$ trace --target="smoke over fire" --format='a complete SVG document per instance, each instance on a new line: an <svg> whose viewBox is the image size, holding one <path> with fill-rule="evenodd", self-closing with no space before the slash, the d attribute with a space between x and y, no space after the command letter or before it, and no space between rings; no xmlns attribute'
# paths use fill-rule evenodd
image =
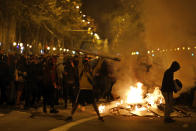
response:
<svg viewBox="0 0 196 131"><path fill-rule="evenodd" d="M171 0L173 1L167 0L145 0L143 4L144 10L143 15L143 19L145 26L145 42L148 48L155 48L153 49L162 48L169 49L173 48L182 47L191 47L196 46L196 29L195 31L196 23L196 16L194 12L196 3L194 0L187 1L185 0ZM193 86L194 85L195 77L196 72L194 71L196 66L195 57L190 56L192 52L196 53L196 49L193 49L189 51L169 52L166 56L159 58L163 60L162 65L163 69L167 68L173 60L178 60L182 67L180 71L176 73L176 77L182 80L184 87L183 91Z"/></svg>
<svg viewBox="0 0 196 131"><path fill-rule="evenodd" d="M115 76L117 77L117 81L113 88L113 94L116 96L123 96L124 92L126 92L126 88L134 84L140 80L148 90L155 87L160 87L164 71L167 69L174 60L178 61L181 65L181 69L175 73L175 77L181 80L183 84L183 89L180 93L186 91L195 85L196 77L196 67L195 56L191 56L192 52L196 56L196 49L192 47L196 47L196 16L195 12L196 0L132 0L106 0L99 0L99 3L95 0L83 0L85 7L90 14L98 23L98 31L101 36L104 36L109 39L109 43L114 47L114 50L120 54L121 62L119 63L115 63ZM154 53L154 57L152 54L147 54L147 51L157 50L159 47L160 50L169 50L165 53ZM141 55L131 56L131 51L139 51ZM174 48L180 48L180 51L174 51ZM187 50L188 46L192 49ZM182 49L183 46L185 50Z"/></svg>
<svg viewBox="0 0 196 131"><path fill-rule="evenodd" d="M144 0L135 6L140 9L137 9L135 13L139 14L139 19L135 22L128 24L142 23L144 30L142 31L138 26L134 28L131 26L123 32L120 38L117 49L121 55L122 60L118 67L117 72L118 80L114 87L113 92L115 95L119 95L123 94L123 88L136 82L140 80L143 84L149 88L146 89L153 88L157 86L160 87L164 71L169 67L171 63L175 60L179 62L181 66L181 69L175 73L175 77L181 80L183 84L183 89L176 96L194 86L196 79L196 67L195 56L192 56L192 53L196 54L196 48L192 48L196 46L196 29L195 31L196 23L196 16L194 12L196 3L195 1L177 0ZM168 50L168 53L154 53L153 57L151 52L151 54L147 54L147 50L152 50L156 51L159 50ZM131 51L139 51L141 55L135 56L131 56ZM180 48L180 51L175 51L174 48ZM188 47L191 47L191 50L187 50ZM139 31L133 31L133 29L137 29ZM185 50L181 49L185 46Z"/></svg>

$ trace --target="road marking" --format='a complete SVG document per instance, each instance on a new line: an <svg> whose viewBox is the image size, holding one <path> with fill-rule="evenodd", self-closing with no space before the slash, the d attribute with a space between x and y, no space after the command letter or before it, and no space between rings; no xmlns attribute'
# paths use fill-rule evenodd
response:
<svg viewBox="0 0 196 131"><path fill-rule="evenodd" d="M72 127L85 122L91 120L95 119L96 118L98 117L96 116L91 116L93 117L86 118L73 122L68 123L62 126L58 127L54 129L48 130L51 131L67 131Z"/></svg>

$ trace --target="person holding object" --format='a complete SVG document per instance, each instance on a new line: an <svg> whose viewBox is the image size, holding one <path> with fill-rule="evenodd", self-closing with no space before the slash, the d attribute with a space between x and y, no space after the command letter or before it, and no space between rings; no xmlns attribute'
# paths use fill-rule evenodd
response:
<svg viewBox="0 0 196 131"><path fill-rule="evenodd" d="M80 59L79 66L78 65L79 71L79 86L77 90L77 93L75 105L73 107L70 116L69 115L66 119L66 121L71 121L74 119L72 118L75 112L78 107L79 104L84 104L84 102L86 102L92 104L95 111L96 111L98 118L98 120L103 121L104 121L102 116L101 118L97 105L96 104L95 95L94 84L93 77L96 72L99 68L101 64L103 61L103 59L99 59L97 64L95 68L92 71L91 65L90 67L89 62L87 58L84 59Z"/></svg>
<svg viewBox="0 0 196 131"><path fill-rule="evenodd" d="M173 120L170 116L171 111L172 113L173 99L173 93L174 91L177 92L176 88L176 84L180 83L179 82L179 80L177 83L175 79L174 81L174 72L178 71L180 68L180 66L178 62L177 61L173 61L169 69L166 70L163 77L161 90L164 98L165 100L164 117L164 122L168 123L173 122L175 122L175 120ZM182 88L182 83L181 86Z"/></svg>

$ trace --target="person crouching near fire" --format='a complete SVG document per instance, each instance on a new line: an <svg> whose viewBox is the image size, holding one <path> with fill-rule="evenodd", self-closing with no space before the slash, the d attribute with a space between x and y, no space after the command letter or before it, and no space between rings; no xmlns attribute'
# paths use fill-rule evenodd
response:
<svg viewBox="0 0 196 131"><path fill-rule="evenodd" d="M164 98L165 100L164 117L164 122L168 123L173 122L175 122L175 120L173 120L170 116L171 111L172 113L173 99L173 93L175 90L174 76L174 72L178 71L180 68L180 66L178 62L177 61L173 61L169 69L166 70L163 77L161 90Z"/></svg>

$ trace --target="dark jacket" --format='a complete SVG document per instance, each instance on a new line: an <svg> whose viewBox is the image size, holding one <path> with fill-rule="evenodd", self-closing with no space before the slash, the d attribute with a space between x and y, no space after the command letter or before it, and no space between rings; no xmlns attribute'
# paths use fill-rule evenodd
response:
<svg viewBox="0 0 196 131"><path fill-rule="evenodd" d="M161 90L163 92L173 92L174 90L174 84L173 80L174 76L174 72L170 69L169 69L165 71L162 83L162 87Z"/></svg>
<svg viewBox="0 0 196 131"><path fill-rule="evenodd" d="M175 72L180 69L180 66L178 62L174 61L174 63L173 61L170 67L170 68L165 71L162 83L161 91L164 92L173 92L175 88L174 81L174 72Z"/></svg>

